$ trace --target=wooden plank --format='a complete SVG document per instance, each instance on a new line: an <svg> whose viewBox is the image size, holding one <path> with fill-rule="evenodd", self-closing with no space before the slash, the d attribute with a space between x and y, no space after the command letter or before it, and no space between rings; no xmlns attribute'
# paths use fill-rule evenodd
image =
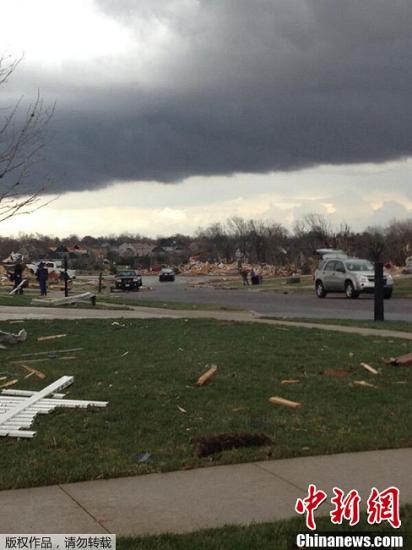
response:
<svg viewBox="0 0 412 550"><path fill-rule="evenodd" d="M273 404L286 406L290 408L296 409L302 407L302 403L298 402L291 401L277 396L273 396L275 397L270 397L269 402Z"/></svg>
<svg viewBox="0 0 412 550"><path fill-rule="evenodd" d="M199 377L196 383L199 387L205 384L216 374L217 370L217 367L218 366L214 365Z"/></svg>

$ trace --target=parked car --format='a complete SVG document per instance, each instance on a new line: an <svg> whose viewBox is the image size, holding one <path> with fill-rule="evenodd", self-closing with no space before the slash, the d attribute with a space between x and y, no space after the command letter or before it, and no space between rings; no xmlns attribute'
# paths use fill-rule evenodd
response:
<svg viewBox="0 0 412 550"><path fill-rule="evenodd" d="M324 298L328 292L344 292L348 298L356 298L362 293L374 293L375 285L374 264L368 260L353 258L348 258L344 259L331 259L322 261L315 273L315 287L316 293L319 298ZM384 272L384 298L388 299L392 296L393 290L393 277L389 274Z"/></svg>
<svg viewBox="0 0 412 550"><path fill-rule="evenodd" d="M159 280L160 282L171 281L175 281L175 273L173 269L171 268L162 268L159 273Z"/></svg>
<svg viewBox="0 0 412 550"><path fill-rule="evenodd" d="M119 290L138 290L142 285L142 278L140 274L133 270L129 270L125 271L121 271L115 275L115 288Z"/></svg>

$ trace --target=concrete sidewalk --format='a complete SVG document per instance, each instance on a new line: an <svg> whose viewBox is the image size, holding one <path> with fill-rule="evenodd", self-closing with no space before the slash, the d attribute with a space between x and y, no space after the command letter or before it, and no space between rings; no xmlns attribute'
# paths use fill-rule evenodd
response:
<svg viewBox="0 0 412 550"><path fill-rule="evenodd" d="M333 485L346 490L357 489L362 497L362 508L373 486L381 490L393 485L400 489L401 505L412 504L412 449L400 449L269 461L132 477L0 492L0 533L115 533L119 535L137 535L171 532L180 533L206 528L217 528L228 524L237 525L255 522L266 522L295 517L294 507L296 499L307 494L308 484L314 483L331 497ZM326 504L318 513L327 513L330 505Z"/></svg>

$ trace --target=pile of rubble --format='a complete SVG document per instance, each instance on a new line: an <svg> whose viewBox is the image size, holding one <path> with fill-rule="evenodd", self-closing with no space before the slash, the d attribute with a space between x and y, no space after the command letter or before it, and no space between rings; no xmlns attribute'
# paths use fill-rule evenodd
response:
<svg viewBox="0 0 412 550"><path fill-rule="evenodd" d="M238 276L239 274L239 268L237 262L229 263L193 262L180 267L181 275L192 276L205 275L225 277ZM242 269L246 269L250 272L253 268L257 273L263 277L289 276L297 271L295 265L281 266L277 266L266 264L252 265L254 264L242 264Z"/></svg>

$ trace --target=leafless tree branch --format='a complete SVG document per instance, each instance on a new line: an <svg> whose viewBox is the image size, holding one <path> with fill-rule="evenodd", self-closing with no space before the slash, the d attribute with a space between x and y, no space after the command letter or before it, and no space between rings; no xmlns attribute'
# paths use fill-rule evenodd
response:
<svg viewBox="0 0 412 550"><path fill-rule="evenodd" d="M45 131L54 113L55 106L46 107L38 90L36 100L29 105L26 112L22 113L23 97L18 98L13 106L5 106L2 110L6 113L0 123L0 222L17 215L30 213L50 203L53 199L44 200L44 195L51 183L50 179L38 181L40 178L33 173L33 168L44 160ZM22 58L15 60L8 56L2 56L0 60L0 85L5 85Z"/></svg>

